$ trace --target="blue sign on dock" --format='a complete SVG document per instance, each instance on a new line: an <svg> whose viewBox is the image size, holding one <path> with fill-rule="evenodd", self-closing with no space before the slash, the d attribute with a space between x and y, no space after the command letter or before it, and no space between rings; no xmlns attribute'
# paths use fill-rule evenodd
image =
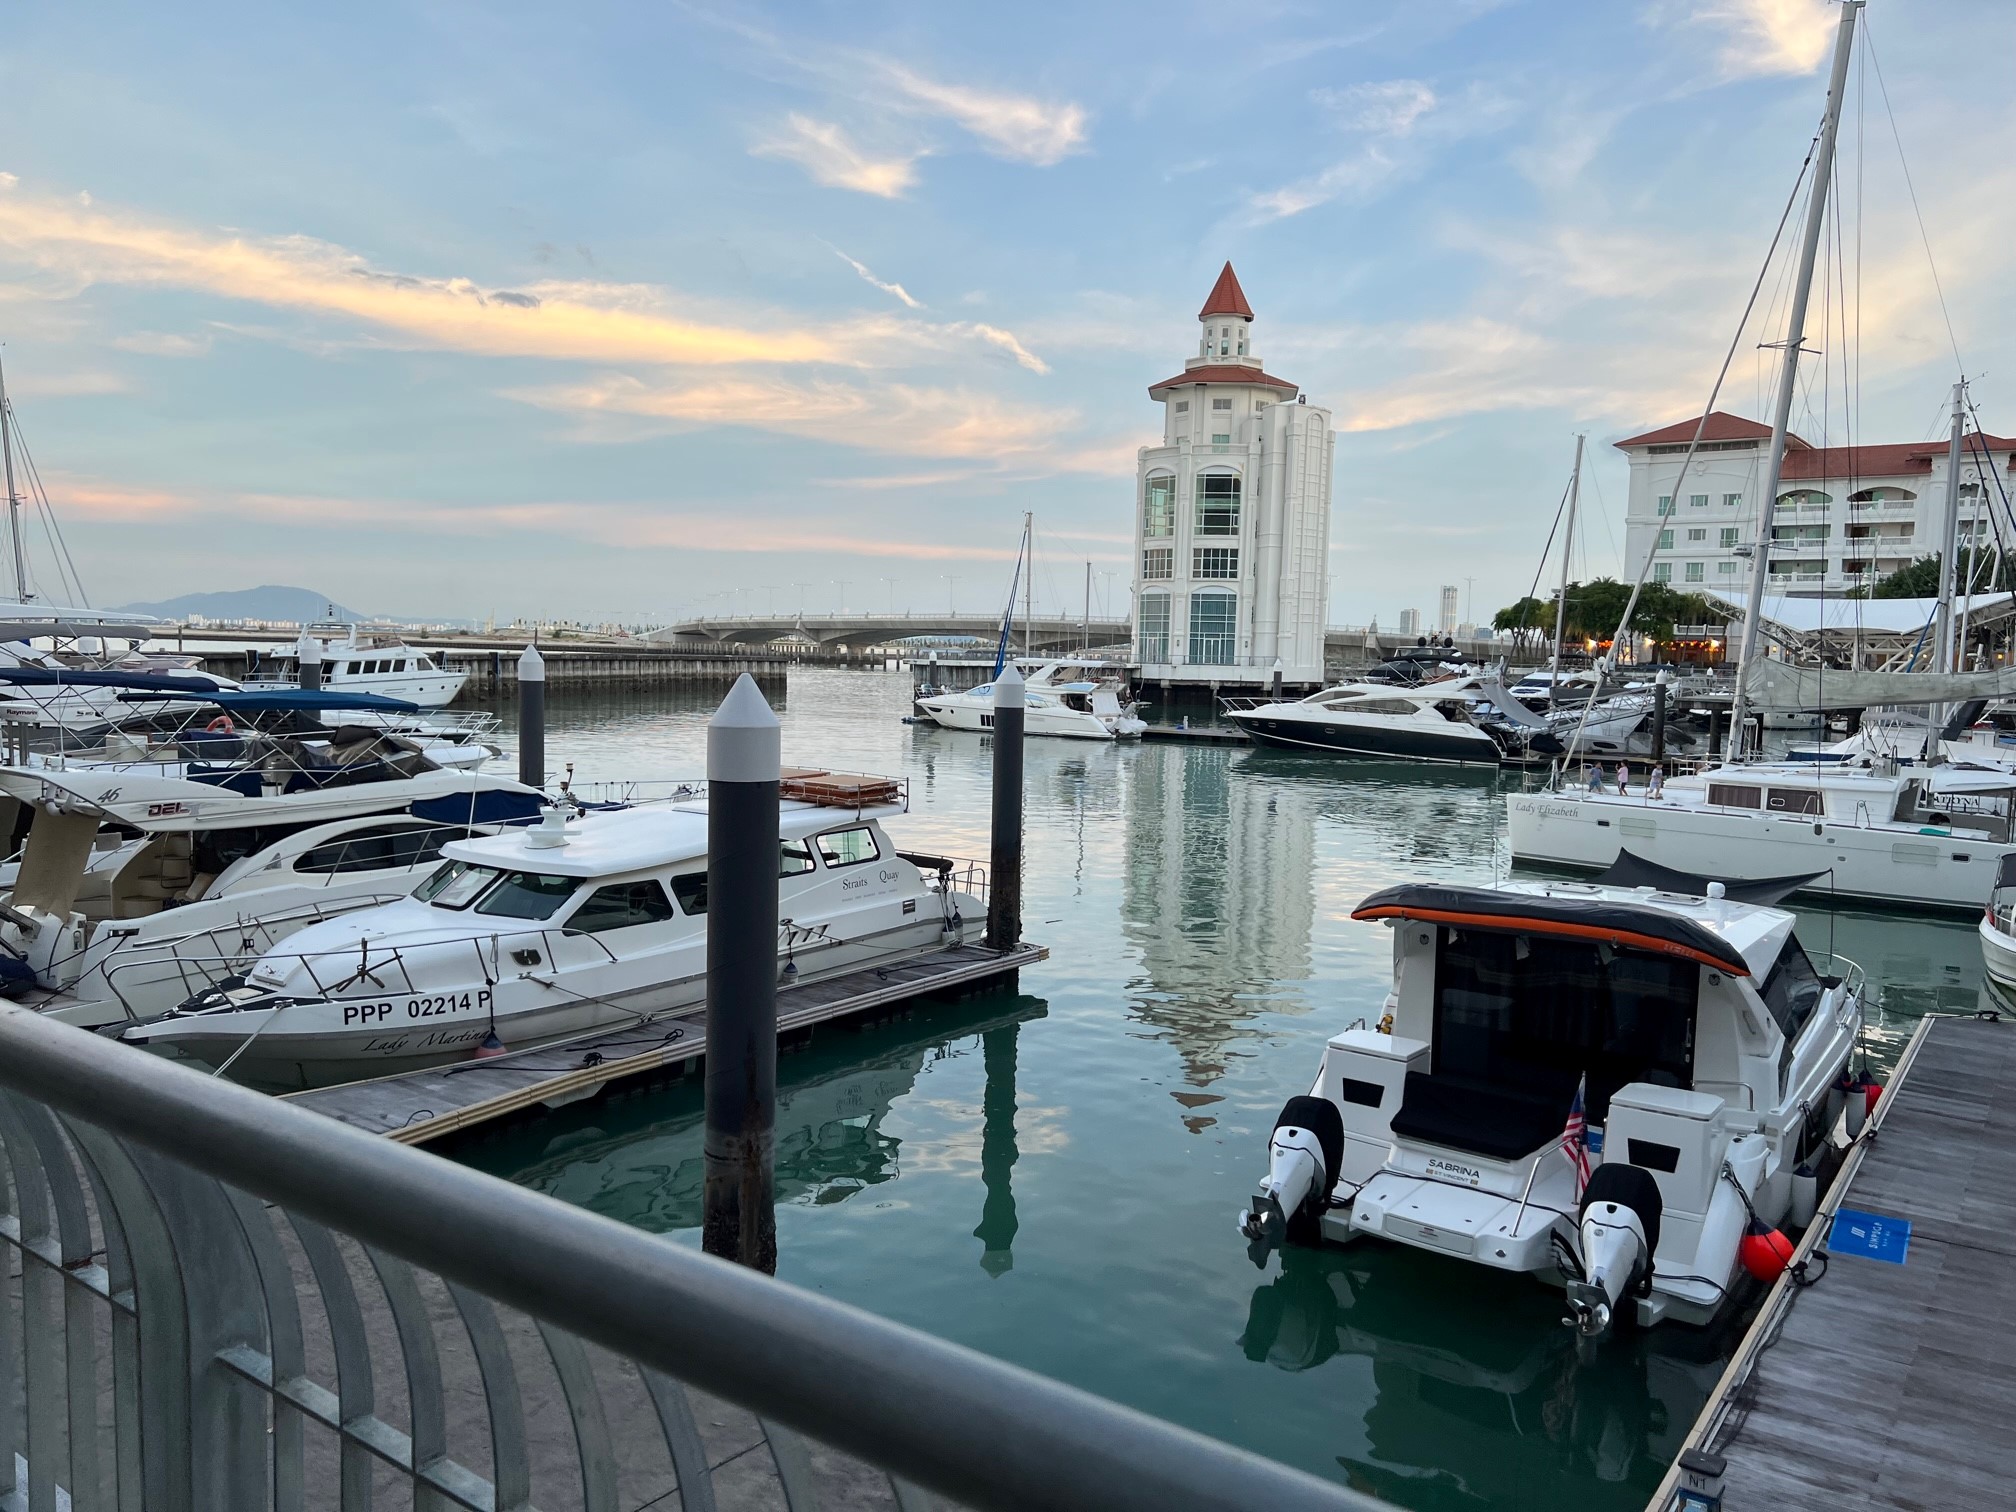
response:
<svg viewBox="0 0 2016 1512"><path fill-rule="evenodd" d="M1852 1255L1901 1265L1906 1263L1912 1225L1908 1220L1843 1208L1835 1215L1826 1248L1834 1255Z"/></svg>

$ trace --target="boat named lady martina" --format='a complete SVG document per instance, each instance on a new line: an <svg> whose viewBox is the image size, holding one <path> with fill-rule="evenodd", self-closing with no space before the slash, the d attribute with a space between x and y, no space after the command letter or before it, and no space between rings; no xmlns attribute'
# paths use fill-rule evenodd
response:
<svg viewBox="0 0 2016 1512"><path fill-rule="evenodd" d="M708 806L704 798L575 815L556 807L534 828L442 845L442 864L406 898L307 926L259 958L238 982L201 991L172 1013L122 1030L124 1041L221 1067L266 1085L305 1087L464 1059L489 1039L515 1049L691 1008L705 999ZM801 983L940 949L983 915L976 869L897 852L880 823L908 806L896 781L791 773L781 811L779 972Z"/></svg>
<svg viewBox="0 0 2016 1512"><path fill-rule="evenodd" d="M1860 968L1836 957L1821 971L1796 940L1789 911L1724 898L1720 883L1700 895L1558 882L1489 889L1426 884L1393 887L1363 900L1352 916L1392 927L1394 971L1381 1029L1350 1028L1329 1039L1311 1092L1286 1103L1271 1136L1268 1174L1240 1223L1261 1265L1278 1245L1375 1238L1566 1286L1571 1324L1595 1336L1628 1309L1640 1323L1712 1321L1737 1289L1740 1244L1753 1218L1772 1226L1791 1208L1795 1169L1822 1154L1845 1103L1843 1080L1860 1022Z"/></svg>

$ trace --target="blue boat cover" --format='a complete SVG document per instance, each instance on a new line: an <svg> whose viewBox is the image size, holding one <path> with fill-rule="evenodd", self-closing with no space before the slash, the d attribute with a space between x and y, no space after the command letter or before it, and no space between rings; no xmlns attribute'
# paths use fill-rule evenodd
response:
<svg viewBox="0 0 2016 1512"><path fill-rule="evenodd" d="M230 711L259 712L293 711L304 712L343 711L419 712L418 704L371 694L284 689L260 691L217 690L206 687L199 690L204 701ZM119 695L122 702L141 702L178 696L165 692L132 692Z"/></svg>
<svg viewBox="0 0 2016 1512"><path fill-rule="evenodd" d="M154 674L113 672L16 666L0 668L0 683L34 687L55 686L99 687L154 691L163 694L169 693L206 695L220 692L217 682L205 679Z"/></svg>

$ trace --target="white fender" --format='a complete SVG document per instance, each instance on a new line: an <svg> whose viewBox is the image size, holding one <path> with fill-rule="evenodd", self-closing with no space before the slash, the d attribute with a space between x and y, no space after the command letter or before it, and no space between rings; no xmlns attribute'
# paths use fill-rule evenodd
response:
<svg viewBox="0 0 2016 1512"><path fill-rule="evenodd" d="M1701 1230L1693 1268L1695 1273L1727 1287L1737 1264L1740 1241L1747 1227L1747 1213L1740 1197L1725 1179L1718 1179Z"/></svg>

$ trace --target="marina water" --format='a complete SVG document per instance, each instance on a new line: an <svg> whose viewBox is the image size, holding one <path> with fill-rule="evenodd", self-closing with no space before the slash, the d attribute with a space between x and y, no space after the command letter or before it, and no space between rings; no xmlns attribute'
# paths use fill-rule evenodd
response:
<svg viewBox="0 0 2016 1512"><path fill-rule="evenodd" d="M1285 1098L1307 1090L1327 1036L1377 1015L1390 980L1390 934L1348 916L1368 892L1404 880L1488 881L1506 876L1502 792L1496 774L1344 763L1223 746L1030 740L1025 934L1052 952L1010 992L916 1007L872 1028L827 1027L781 1062L778 1155L780 1276L1413 1508L1641 1508L1718 1375L1736 1334L1671 1328L1617 1335L1584 1361L1560 1319L1559 1292L1412 1250L1360 1244L1252 1267L1234 1217L1264 1166L1266 1137ZM702 1169L700 1079L564 1109L462 1145L460 1159L698 1248ZM987 737L907 725L909 674L795 668L781 706L785 761L908 777L912 812L889 827L903 848L978 859L987 856ZM1981 975L1973 922L1800 908L1799 935L1811 953L1837 948L1869 971L1873 1065L1880 1077L1921 1013L1975 1008ZM582 780L700 774L712 695L555 695L548 712L547 757Z"/></svg>

